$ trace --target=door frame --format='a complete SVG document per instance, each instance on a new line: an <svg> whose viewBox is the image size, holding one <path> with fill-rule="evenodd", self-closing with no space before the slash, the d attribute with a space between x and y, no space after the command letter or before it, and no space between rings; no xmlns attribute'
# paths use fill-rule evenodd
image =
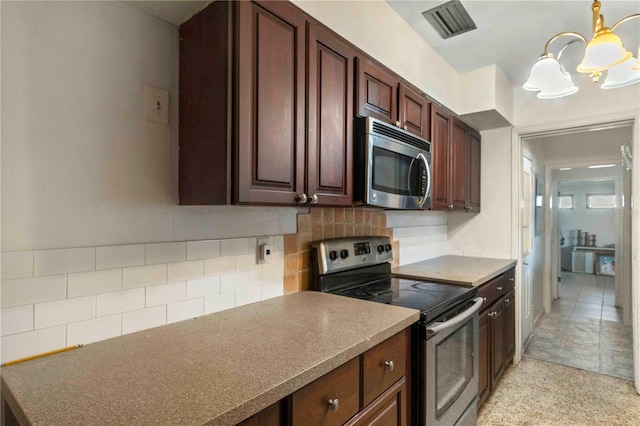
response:
<svg viewBox="0 0 640 426"><path fill-rule="evenodd" d="M522 263L521 248L522 240L519 230L521 226L521 219L520 214L521 204L520 183L522 179L522 168L521 164L523 140L532 137L557 135L598 128L607 128L623 124L632 126L633 136L631 143L631 149L634 154L632 162L632 199L640 201L640 111L638 108L612 114L602 113L597 115L580 119L571 119L560 122L540 125L516 127L512 128L511 150L512 156L512 201L511 212L512 258L517 259L516 276L516 294L522 294ZM632 304L633 351L634 367L634 384L636 392L640 394L640 311L640 257L638 253L640 249L640 215L635 209L632 215L631 234L631 250L632 272L631 276ZM521 297L516 297L516 349L514 359L516 363L521 360L523 349L521 316L523 310ZM545 214L545 233L548 224Z"/></svg>

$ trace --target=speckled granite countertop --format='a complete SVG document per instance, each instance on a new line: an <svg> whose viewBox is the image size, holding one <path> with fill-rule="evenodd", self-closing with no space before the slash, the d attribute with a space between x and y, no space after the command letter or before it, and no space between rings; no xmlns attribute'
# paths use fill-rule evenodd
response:
<svg viewBox="0 0 640 426"><path fill-rule="evenodd" d="M392 273L399 277L447 282L474 286L478 286L501 274L517 264L515 260L458 256L447 255L394 268Z"/></svg>
<svg viewBox="0 0 640 426"><path fill-rule="evenodd" d="M213 314L88 345L78 349L2 368L2 395L13 409L18 404L18 420L26 418L32 424L96 425L108 424L165 425L214 425L235 424L288 395L419 320L419 311L316 292L301 292Z"/></svg>

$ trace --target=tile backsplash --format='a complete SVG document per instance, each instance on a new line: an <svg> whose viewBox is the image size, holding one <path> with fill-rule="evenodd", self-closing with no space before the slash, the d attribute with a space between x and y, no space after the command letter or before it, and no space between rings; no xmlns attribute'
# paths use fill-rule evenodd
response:
<svg viewBox="0 0 640 426"><path fill-rule="evenodd" d="M78 344L85 344L195 317L281 295L284 291L284 236L264 237L274 248L271 263L257 264L257 238L176 242L13 252L2 252L1 363Z"/></svg>

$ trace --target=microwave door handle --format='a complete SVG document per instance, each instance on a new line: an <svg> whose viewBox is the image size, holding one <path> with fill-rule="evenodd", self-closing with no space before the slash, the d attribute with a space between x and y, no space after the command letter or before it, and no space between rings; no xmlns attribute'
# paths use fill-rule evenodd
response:
<svg viewBox="0 0 640 426"><path fill-rule="evenodd" d="M412 194L411 189L411 171L413 167L414 163L417 158L417 157L412 159L408 169L407 178L407 189L410 196Z"/></svg>
<svg viewBox="0 0 640 426"><path fill-rule="evenodd" d="M480 308L484 301L484 299L480 297L474 298L474 304L463 312L448 321L435 323L435 324L431 326L427 326L426 330L427 336L431 337L447 329L458 325L466 321L480 310Z"/></svg>
<svg viewBox="0 0 640 426"><path fill-rule="evenodd" d="M427 176L427 186L424 194L422 200L419 205L422 208L426 202L429 196L431 187L431 173L429 164L427 158L421 153L419 153L417 157L418 160L420 160L425 168Z"/></svg>

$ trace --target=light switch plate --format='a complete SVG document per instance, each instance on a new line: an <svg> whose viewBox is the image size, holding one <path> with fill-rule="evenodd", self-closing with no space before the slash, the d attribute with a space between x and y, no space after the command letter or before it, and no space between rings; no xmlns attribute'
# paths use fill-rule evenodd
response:
<svg viewBox="0 0 640 426"><path fill-rule="evenodd" d="M145 87L145 120L165 125L169 125L169 95L168 91L148 86Z"/></svg>

